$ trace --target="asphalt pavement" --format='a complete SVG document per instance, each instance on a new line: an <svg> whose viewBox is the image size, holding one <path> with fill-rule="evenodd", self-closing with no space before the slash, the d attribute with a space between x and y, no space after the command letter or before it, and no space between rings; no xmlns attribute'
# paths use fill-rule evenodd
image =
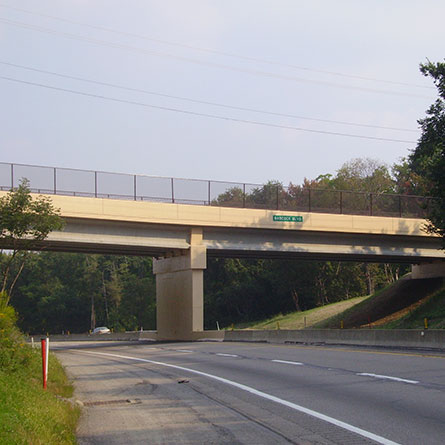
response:
<svg viewBox="0 0 445 445"><path fill-rule="evenodd" d="M445 355L426 351L397 351L360 348L208 342L184 343L119 343L62 342L51 344L75 382L75 397L85 404L78 431L80 444L310 444L445 444Z"/></svg>

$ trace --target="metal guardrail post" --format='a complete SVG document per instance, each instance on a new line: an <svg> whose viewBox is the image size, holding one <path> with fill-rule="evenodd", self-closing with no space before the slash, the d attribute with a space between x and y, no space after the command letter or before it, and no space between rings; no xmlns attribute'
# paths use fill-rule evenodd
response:
<svg viewBox="0 0 445 445"><path fill-rule="evenodd" d="M174 192L174 178L171 178L171 189L172 203L176 202L175 201Z"/></svg>

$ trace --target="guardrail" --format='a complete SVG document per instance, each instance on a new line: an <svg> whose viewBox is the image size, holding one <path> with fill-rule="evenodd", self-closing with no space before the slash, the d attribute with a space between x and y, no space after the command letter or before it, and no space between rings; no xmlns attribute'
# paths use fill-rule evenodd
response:
<svg viewBox="0 0 445 445"><path fill-rule="evenodd" d="M139 201L149 201L173 203L230 207L325 213L418 218L426 218L433 198L419 196L310 188L294 185L284 186L278 183L256 184L149 176L31 165L11 163L0 163L0 190L10 190L18 186L23 177L29 180L31 191L36 193L116 199L129 199Z"/></svg>

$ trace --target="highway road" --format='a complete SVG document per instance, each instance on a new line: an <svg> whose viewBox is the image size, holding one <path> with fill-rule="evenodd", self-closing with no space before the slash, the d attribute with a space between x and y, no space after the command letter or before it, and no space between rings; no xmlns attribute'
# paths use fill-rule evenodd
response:
<svg viewBox="0 0 445 445"><path fill-rule="evenodd" d="M445 444L445 354L433 352L378 350L366 348L207 342L185 343L141 343L81 342L75 343L61 342L52 346L75 381L76 395L85 405L78 433L79 444L342 444Z"/></svg>

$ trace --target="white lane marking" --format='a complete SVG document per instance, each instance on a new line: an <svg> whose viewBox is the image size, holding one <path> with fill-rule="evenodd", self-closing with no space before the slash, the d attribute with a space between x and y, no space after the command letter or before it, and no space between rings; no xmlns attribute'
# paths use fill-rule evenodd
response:
<svg viewBox="0 0 445 445"><path fill-rule="evenodd" d="M303 366L303 363L290 361L280 360L270 360L273 362L287 364L295 365L299 366Z"/></svg>
<svg viewBox="0 0 445 445"><path fill-rule="evenodd" d="M379 379L385 379L395 381L412 384L418 384L419 382L420 381L405 379L396 377L381 375L370 373L358 373L355 375L373 377Z"/></svg>
<svg viewBox="0 0 445 445"><path fill-rule="evenodd" d="M230 357L238 357L238 355L231 354L221 353L216 353L217 356Z"/></svg>
<svg viewBox="0 0 445 445"><path fill-rule="evenodd" d="M190 353L194 352L192 350L180 349L178 350L174 350L177 352L183 352Z"/></svg>
<svg viewBox="0 0 445 445"><path fill-rule="evenodd" d="M85 351L77 350L74 352L96 355L101 355L148 363L172 368L206 377L229 385L274 402L319 419L354 433L372 440L383 445L401 445L383 437L354 426L326 415L285 400L258 390L254 388L214 375L200 371L172 364L145 359L108 353L104 353L92 351Z"/></svg>

